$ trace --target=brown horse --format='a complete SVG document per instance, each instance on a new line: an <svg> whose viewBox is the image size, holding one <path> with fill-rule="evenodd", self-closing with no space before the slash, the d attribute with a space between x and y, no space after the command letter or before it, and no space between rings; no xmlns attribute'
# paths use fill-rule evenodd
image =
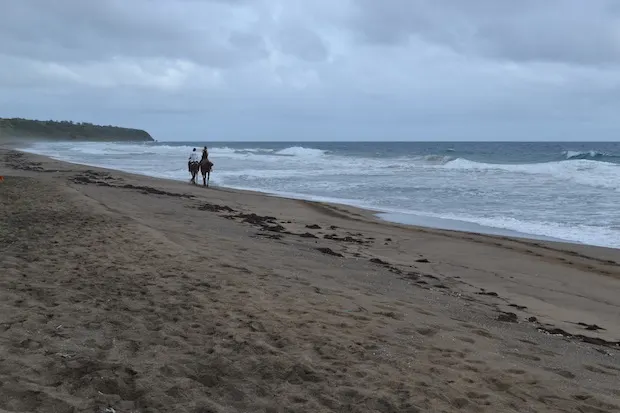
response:
<svg viewBox="0 0 620 413"><path fill-rule="evenodd" d="M189 165L189 171L191 174L191 178L190 183L196 184L196 177L199 172L201 163L197 162L190 162Z"/></svg>
<svg viewBox="0 0 620 413"><path fill-rule="evenodd" d="M212 170L214 164L210 161L209 162L208 157L203 154L203 156L199 164L200 171L202 175L203 181L203 186L209 187L210 174Z"/></svg>

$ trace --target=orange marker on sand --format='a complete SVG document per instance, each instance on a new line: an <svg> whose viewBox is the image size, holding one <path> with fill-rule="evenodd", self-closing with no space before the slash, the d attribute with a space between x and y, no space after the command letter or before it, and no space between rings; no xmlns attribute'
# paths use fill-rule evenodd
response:
<svg viewBox="0 0 620 413"><path fill-rule="evenodd" d="M0 176L0 183L4 181L4 177L2 176Z"/></svg>

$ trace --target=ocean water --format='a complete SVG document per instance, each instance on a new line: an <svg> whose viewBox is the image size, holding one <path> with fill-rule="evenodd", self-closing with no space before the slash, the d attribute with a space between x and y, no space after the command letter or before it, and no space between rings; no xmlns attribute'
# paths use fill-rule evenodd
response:
<svg viewBox="0 0 620 413"><path fill-rule="evenodd" d="M24 150L71 162L104 167L164 178L189 180L186 162L192 148L208 145L214 166L212 184L314 200L337 202L381 211L383 218L400 222L444 228L549 239L620 248L620 143L507 143L471 142L349 143L233 142L95 143L56 142L34 144Z"/></svg>

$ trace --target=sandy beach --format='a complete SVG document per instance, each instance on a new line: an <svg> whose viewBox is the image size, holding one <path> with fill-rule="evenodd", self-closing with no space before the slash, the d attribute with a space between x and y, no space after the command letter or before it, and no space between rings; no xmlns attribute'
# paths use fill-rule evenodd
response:
<svg viewBox="0 0 620 413"><path fill-rule="evenodd" d="M9 149L0 147L0 270L0 412L116 412L218 412L620 412L620 250L411 227L381 221L370 212L349 207L288 199L215 187L210 188L66 163Z"/></svg>

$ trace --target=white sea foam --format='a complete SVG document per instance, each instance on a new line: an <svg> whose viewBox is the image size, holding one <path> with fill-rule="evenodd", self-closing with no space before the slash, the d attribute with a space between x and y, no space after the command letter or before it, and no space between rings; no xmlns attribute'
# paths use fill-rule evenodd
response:
<svg viewBox="0 0 620 413"><path fill-rule="evenodd" d="M301 157L315 157L324 155L327 152L322 150L317 149L294 146L296 147L291 147L277 151L276 154L281 155Z"/></svg>
<svg viewBox="0 0 620 413"><path fill-rule="evenodd" d="M602 152L594 150L587 151L565 151L562 153L566 159L599 159L608 156L614 156L609 154Z"/></svg>
<svg viewBox="0 0 620 413"><path fill-rule="evenodd" d="M400 216L392 216L393 220L409 223L407 216L412 215L419 217L427 217L471 223L477 224L483 227L506 229L516 233L527 234L534 234L559 240L602 246L606 246L620 248L620 241L617 230L588 225L569 225L545 221L546 222L521 220L510 217L499 216L485 217L480 217L469 214L435 213L431 213L426 211L407 211L407 213L399 211ZM418 219L414 222L424 222Z"/></svg>
<svg viewBox="0 0 620 413"><path fill-rule="evenodd" d="M455 169L483 173L495 171L534 175L542 175L564 181L571 181L577 184L616 190L620 190L620 165L611 163L580 159L552 162L529 164L495 164L481 163L460 158L441 166L447 169Z"/></svg>

